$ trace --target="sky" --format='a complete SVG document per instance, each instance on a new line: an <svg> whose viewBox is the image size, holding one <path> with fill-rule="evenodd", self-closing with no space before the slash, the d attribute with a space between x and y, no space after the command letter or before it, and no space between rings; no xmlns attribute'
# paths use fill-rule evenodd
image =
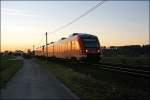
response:
<svg viewBox="0 0 150 100"><path fill-rule="evenodd" d="M76 32L92 34L98 36L101 46L109 46L132 45L142 45L149 44L149 1L107 1L96 9L76 22L69 26L59 31L51 33L56 29L68 23L74 19L81 15L90 9L101 1L1 1L1 51L7 50L11 50L13 51L17 49L22 50L32 49L33 44L35 48L45 44L45 32L48 32L48 42L54 42L58 40L62 37L67 37L71 34Z"/></svg>

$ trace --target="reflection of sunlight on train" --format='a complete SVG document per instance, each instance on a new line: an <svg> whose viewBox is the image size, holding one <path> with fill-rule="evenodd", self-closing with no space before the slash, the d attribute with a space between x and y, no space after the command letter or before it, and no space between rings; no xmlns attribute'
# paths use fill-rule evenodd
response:
<svg viewBox="0 0 150 100"><path fill-rule="evenodd" d="M58 41L56 42L52 42L49 44L48 45L48 57L59 58L69 59L78 60L98 61L100 60L101 50L99 41L97 37L93 35L82 33L74 33L67 38L62 38ZM46 47L45 45L37 48L36 47L35 54L35 55L41 57L39 56L43 57L41 56L46 56Z"/></svg>

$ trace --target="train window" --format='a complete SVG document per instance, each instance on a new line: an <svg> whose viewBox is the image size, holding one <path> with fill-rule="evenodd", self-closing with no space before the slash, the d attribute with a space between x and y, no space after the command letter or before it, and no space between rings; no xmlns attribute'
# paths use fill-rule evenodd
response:
<svg viewBox="0 0 150 100"><path fill-rule="evenodd" d="M72 41L72 48L74 51L74 41Z"/></svg>
<svg viewBox="0 0 150 100"><path fill-rule="evenodd" d="M73 50L73 41L71 41L71 50Z"/></svg>
<svg viewBox="0 0 150 100"><path fill-rule="evenodd" d="M57 44L56 46L56 55L57 53Z"/></svg>
<svg viewBox="0 0 150 100"><path fill-rule="evenodd" d="M57 51L56 45L55 46L55 55Z"/></svg>
<svg viewBox="0 0 150 100"><path fill-rule="evenodd" d="M70 52L71 46L71 42L69 40L68 45L68 49Z"/></svg>
<svg viewBox="0 0 150 100"><path fill-rule="evenodd" d="M79 50L79 44L77 40L75 42L75 46L76 50Z"/></svg>
<svg viewBox="0 0 150 100"><path fill-rule="evenodd" d="M70 43L70 50L72 50L72 40Z"/></svg>
<svg viewBox="0 0 150 100"><path fill-rule="evenodd" d="M64 52L66 52L66 42L64 42L65 48Z"/></svg>
<svg viewBox="0 0 150 100"><path fill-rule="evenodd" d="M64 42L64 54L66 50L66 42Z"/></svg>
<svg viewBox="0 0 150 100"><path fill-rule="evenodd" d="M61 44L59 44L59 54L61 51Z"/></svg>
<svg viewBox="0 0 150 100"><path fill-rule="evenodd" d="M60 43L60 47L59 51L61 54L62 50L62 45Z"/></svg>
<svg viewBox="0 0 150 100"><path fill-rule="evenodd" d="M64 52L64 45L62 43L62 52Z"/></svg>
<svg viewBox="0 0 150 100"><path fill-rule="evenodd" d="M68 43L66 41L66 52L68 49Z"/></svg>
<svg viewBox="0 0 150 100"><path fill-rule="evenodd" d="M73 41L73 50L75 50L75 41Z"/></svg>
<svg viewBox="0 0 150 100"><path fill-rule="evenodd" d="M82 38L82 40L86 48L92 48L99 47L99 42L97 38Z"/></svg>
<svg viewBox="0 0 150 100"><path fill-rule="evenodd" d="M59 43L57 46L57 54L59 54Z"/></svg>
<svg viewBox="0 0 150 100"><path fill-rule="evenodd" d="M63 44L60 45L61 47L60 51L62 54L63 50Z"/></svg>
<svg viewBox="0 0 150 100"><path fill-rule="evenodd" d="M86 39L87 38L83 39L83 41L94 42L98 40L96 39L90 39L92 38Z"/></svg>
<svg viewBox="0 0 150 100"><path fill-rule="evenodd" d="M63 50L63 54L65 50L65 43L63 43L63 47L64 49Z"/></svg>
<svg viewBox="0 0 150 100"><path fill-rule="evenodd" d="M59 43L57 46L58 52L59 55Z"/></svg>
<svg viewBox="0 0 150 100"><path fill-rule="evenodd" d="M57 55L59 52L59 44L57 44Z"/></svg>

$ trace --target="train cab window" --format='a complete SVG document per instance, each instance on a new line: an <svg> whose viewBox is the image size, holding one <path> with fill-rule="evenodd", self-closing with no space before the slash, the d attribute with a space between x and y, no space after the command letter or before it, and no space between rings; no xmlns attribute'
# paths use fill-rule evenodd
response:
<svg viewBox="0 0 150 100"><path fill-rule="evenodd" d="M97 38L82 38L82 42L83 41L85 47L88 48L95 48L99 47L99 42Z"/></svg>

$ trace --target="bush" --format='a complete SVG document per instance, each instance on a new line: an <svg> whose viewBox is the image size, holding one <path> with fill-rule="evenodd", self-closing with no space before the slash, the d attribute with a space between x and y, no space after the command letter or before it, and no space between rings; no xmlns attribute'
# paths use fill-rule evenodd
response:
<svg viewBox="0 0 150 100"><path fill-rule="evenodd" d="M123 58L120 59L122 64L126 64L127 63L127 59Z"/></svg>
<svg viewBox="0 0 150 100"><path fill-rule="evenodd" d="M23 54L23 58L28 59L32 58L31 57L31 55L27 54Z"/></svg>

